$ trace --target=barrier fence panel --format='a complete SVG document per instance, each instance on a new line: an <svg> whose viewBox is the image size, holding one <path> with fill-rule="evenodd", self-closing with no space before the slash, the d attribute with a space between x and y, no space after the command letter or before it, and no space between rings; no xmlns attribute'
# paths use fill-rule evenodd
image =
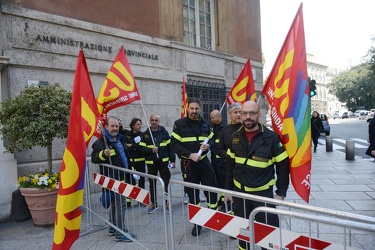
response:
<svg viewBox="0 0 375 250"><path fill-rule="evenodd" d="M97 230L103 230L103 234L110 234L109 228L113 228L128 237L137 245L137 249L169 249L169 236L167 223L166 196L164 190L164 183L160 177L118 167L106 164L102 164L103 168L99 169L99 165L93 164L88 162L86 172L84 207L81 225L81 236ZM138 187L138 180L131 178L122 181L109 177L108 173L115 173L116 171L121 176L126 175L133 177L134 174L156 182L155 195L158 205L158 209L149 215L148 210L150 202L149 182L145 181L145 189ZM119 228L110 222L112 206L117 207L121 210L122 218L115 217L116 220L124 220L124 228ZM111 207L105 208L101 202L102 194L102 188L104 192L110 190L114 193L114 203L109 203ZM116 244L127 244L125 243L116 243L115 236L111 237L108 236L108 240L100 242L94 246L98 249L107 249ZM135 234L136 238L132 238L130 233ZM135 249L133 245L131 249Z"/></svg>
<svg viewBox="0 0 375 250"><path fill-rule="evenodd" d="M259 223L254 224L255 238L256 242L258 237L263 238L276 229L279 235L282 231L287 237L296 237L304 241L308 241L321 242L320 237L327 237L325 241L334 246L339 246L335 249L355 249L351 245L351 241L353 234L352 229L364 229L368 225L375 225L375 218L367 216L306 205L283 201L217 188L171 179L168 187L169 203L172 204L170 216L171 244L171 249L187 249L203 247L210 249L238 249L238 239L248 242L254 242L250 236L249 229L249 220L248 216L244 217L237 216L231 212L228 205L221 211L214 210L207 208L203 202L197 205L193 204L184 205L181 197L184 195L184 187L196 189L201 192L214 192L231 196L240 202L236 207L245 207L245 202L250 200L277 206L277 209L268 207L261 207L266 213L265 219L267 224L270 215L276 216L284 212L288 212L294 215L305 214L305 217L301 217L302 221L307 223L305 227L301 222L291 222L291 218L283 217L278 219L280 227L276 227ZM365 237L373 246L375 237L371 229L360 233L356 231L357 239ZM271 249L314 249L301 245L301 248L288 247L280 248L278 244L272 245L263 243L256 248L264 247ZM202 226L203 228L199 236L192 236L192 229L194 224ZM311 224L310 217L326 218L319 220L313 219L317 223ZM248 243L243 249L257 249ZM320 225L323 222L330 222L330 220L338 222L334 224L328 223ZM348 237L343 237L343 232L347 233ZM364 244L356 244L356 247ZM315 234L313 239L311 233ZM250 220L255 221L254 217ZM332 229L333 224L336 228Z"/></svg>
<svg viewBox="0 0 375 250"><path fill-rule="evenodd" d="M358 249L371 249L375 242L375 224L334 218L326 216L303 213L304 212L289 211L265 207L258 207L252 211L249 217L249 237L256 240L251 241L252 249L254 249L256 245L267 248L274 249L310 249L339 250L343 249L347 250ZM300 223L304 223L309 227L308 236L280 228L273 227L255 222L255 215L261 212L271 213L298 220ZM312 236L316 233L312 229L312 223L330 225L329 229L331 233L334 227L338 228L337 237L342 239L342 245L332 243L332 234L329 234L326 240L319 239ZM360 235L363 239L363 235L367 235L368 245L364 248L351 246L351 238L353 234ZM260 227L268 228L269 233L261 236L256 235ZM353 230L357 231L354 233L350 232Z"/></svg>

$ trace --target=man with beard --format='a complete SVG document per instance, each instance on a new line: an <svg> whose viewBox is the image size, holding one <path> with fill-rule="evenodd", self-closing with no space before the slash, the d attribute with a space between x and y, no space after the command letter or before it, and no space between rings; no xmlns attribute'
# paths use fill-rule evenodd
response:
<svg viewBox="0 0 375 250"><path fill-rule="evenodd" d="M119 132L119 122L117 118L111 115L106 121L101 138L97 139L92 146L93 150L91 156L92 162L96 164L108 164L123 168L129 169L130 163L128 153L126 149L124 137ZM136 237L133 233L128 233L128 230L125 226L124 219L124 215L126 208L126 201L124 196L120 194L111 191L111 196L110 205L111 209L110 216L110 221L118 228L132 237L132 239L118 231L114 228L110 226L108 233L111 236L115 236L116 241L130 242ZM126 183L130 183L130 175L122 171L100 165L100 173L108 177L121 181L126 181Z"/></svg>
<svg viewBox="0 0 375 250"><path fill-rule="evenodd" d="M279 135L263 126L259 121L261 115L257 103L251 101L247 101L242 105L241 112L241 119L243 126L237 131L233 133L228 150L227 164L228 170L226 178L226 187L227 189L259 196L284 200L289 184L289 157L284 147L281 142ZM248 218L251 211L257 207L264 206L275 208L275 206L270 204L266 204L250 200L228 197L228 200L234 201L234 214L244 218ZM278 227L279 225L278 215L267 213L267 219L264 213L259 213L255 216L256 222L266 223ZM239 249L250 249L250 245L244 241L239 240ZM274 195L273 187L276 183L276 189ZM276 169L277 181L275 177L275 166Z"/></svg>
<svg viewBox="0 0 375 250"><path fill-rule="evenodd" d="M171 138L171 146L181 160L181 169L183 178L185 182L189 182L197 184L201 184L209 186L217 187L216 175L207 156L208 150L213 147L211 140L204 144L206 138L211 139L213 135L209 125L200 115L200 100L192 98L188 100L188 115L185 117L175 121ZM209 208L217 210L217 193L209 192L204 191L205 195L207 198L207 204ZM189 201L194 204L200 205L199 194L199 189L186 188L189 197ZM192 232L193 237L200 235L202 227L198 225L194 225ZM198 154L199 150L202 150L202 155Z"/></svg>

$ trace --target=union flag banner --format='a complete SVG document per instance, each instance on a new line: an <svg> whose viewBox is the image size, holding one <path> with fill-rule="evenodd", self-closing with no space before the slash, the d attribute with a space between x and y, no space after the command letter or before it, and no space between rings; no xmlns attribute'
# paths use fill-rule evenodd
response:
<svg viewBox="0 0 375 250"><path fill-rule="evenodd" d="M60 170L60 178L56 210L53 246L54 250L70 249L72 245L79 237L83 203L86 161L86 149L88 144L94 133L97 122L100 117L97 107L95 97L92 86L83 51L79 53L75 76L71 102L67 144L64 152L62 164Z"/></svg>
<svg viewBox="0 0 375 250"><path fill-rule="evenodd" d="M250 61L250 59L248 59L236 81L229 92L226 98L228 105L232 105L231 104L236 102L243 103L246 101L251 100L256 102L256 95L253 76Z"/></svg>
<svg viewBox="0 0 375 250"><path fill-rule="evenodd" d="M108 113L107 112L120 106L123 106L131 103L137 100L140 100L140 96L137 88L135 80L126 56L123 46L121 46L120 50L115 59L111 67L103 84L99 94L97 98L97 103L100 115Z"/></svg>
<svg viewBox="0 0 375 250"><path fill-rule="evenodd" d="M311 160L312 156L311 149L310 102L306 58L306 54L302 6L302 2L301 4L273 67L261 93L265 95L271 107L270 114L274 131L280 135L283 143L290 158L290 169L291 179L294 189L303 200L309 202L310 189L311 185Z"/></svg>
<svg viewBox="0 0 375 250"><path fill-rule="evenodd" d="M184 78L183 76L182 89L182 103L181 114L181 118L186 117L187 113L187 105L188 105L186 85Z"/></svg>

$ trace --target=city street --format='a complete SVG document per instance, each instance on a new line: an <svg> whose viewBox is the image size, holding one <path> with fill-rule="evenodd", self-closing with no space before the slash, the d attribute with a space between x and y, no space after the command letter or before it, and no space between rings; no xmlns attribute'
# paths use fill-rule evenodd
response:
<svg viewBox="0 0 375 250"><path fill-rule="evenodd" d="M336 150L345 153L345 145L347 140L355 140L355 153L356 157L365 158L371 158L364 154L368 146L367 140L368 138L368 127L369 123L365 120L359 120L358 118L342 119L336 119L330 118L329 123L331 127L331 132L330 136L332 137L333 145L333 150ZM319 139L319 143L325 145L325 136L321 136Z"/></svg>

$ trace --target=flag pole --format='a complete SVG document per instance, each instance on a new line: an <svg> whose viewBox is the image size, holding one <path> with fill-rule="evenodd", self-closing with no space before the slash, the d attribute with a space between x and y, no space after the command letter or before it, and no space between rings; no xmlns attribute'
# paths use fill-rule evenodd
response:
<svg viewBox="0 0 375 250"><path fill-rule="evenodd" d="M144 114L148 130L150 131L150 135L152 142L154 146L155 147L156 147L154 139L152 135L151 129L148 121L148 118L145 111L142 100L140 99L142 110ZM156 155L158 159L159 157L158 153L157 152Z"/></svg>
<svg viewBox="0 0 375 250"><path fill-rule="evenodd" d="M225 100L219 112L221 113L226 103L226 102Z"/></svg>

